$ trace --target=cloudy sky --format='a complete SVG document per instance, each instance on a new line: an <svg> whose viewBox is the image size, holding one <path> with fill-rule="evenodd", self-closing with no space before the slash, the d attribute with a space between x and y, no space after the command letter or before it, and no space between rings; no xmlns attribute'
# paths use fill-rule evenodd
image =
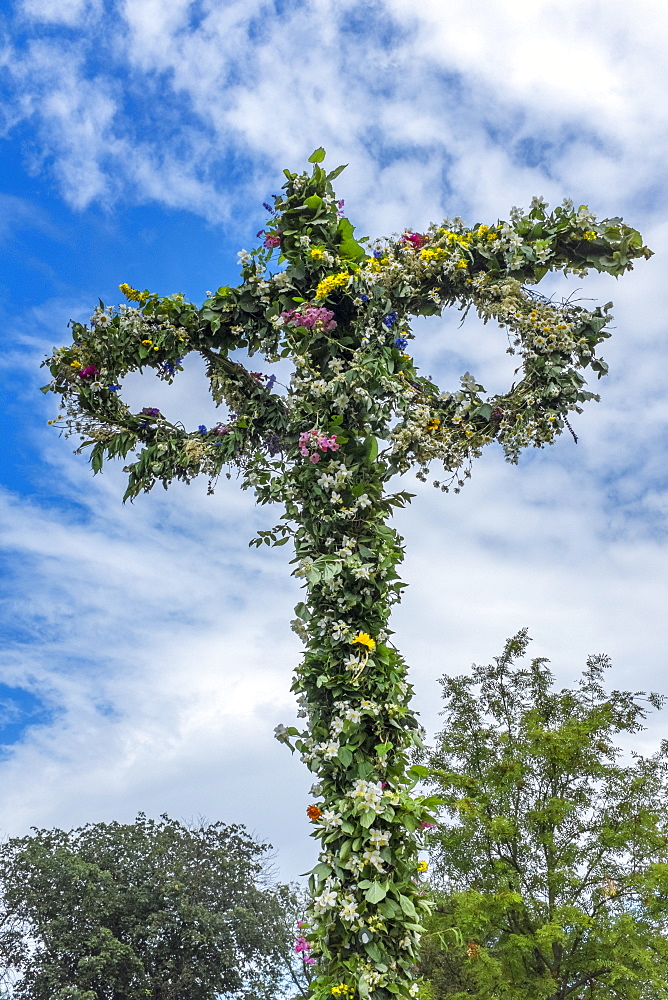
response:
<svg viewBox="0 0 668 1000"><path fill-rule="evenodd" d="M301 650L288 625L299 594L286 549L258 551L246 545L256 529L275 523L232 479L207 498L205 482L161 490L122 507L123 473L113 467L98 477L46 423L55 408L37 389L49 378L39 366L47 350L68 340L68 319L86 320L98 298L115 303L120 281L201 301L208 289L237 281L236 255L265 223L262 203L279 189L283 167L300 170L314 147L326 146L329 165L350 164L336 185L359 232L377 236L451 216L492 223L535 195L587 204L600 216L621 215L641 231L656 255L620 280L552 281L546 290L615 302L615 332L604 353L612 372L600 385L603 400L576 420L577 443L565 436L553 449L526 454L515 468L490 448L459 497L407 482L417 498L396 521L407 542L407 597L394 619L397 638L413 669L423 721L432 735L439 726L439 676L490 660L510 634L528 625L534 654L549 656L560 683L572 683L590 652L610 653L612 687L667 691L668 503L665 478L668 346L664 315L668 136L665 117L668 10L662 0L212 0L13 0L0 15L0 273L2 422L0 724L0 833L19 834L30 828L134 817L137 811L240 822L274 845L284 878L307 870L313 853L304 812L310 776L271 735L275 724L291 721L290 675ZM502 332L448 315L415 323L417 363L447 388L468 368L491 391L502 391L512 374ZM159 405L191 425L213 422L202 373L193 356L171 391L148 375L129 386L140 405ZM636 746L649 751L666 733L668 713L653 715Z"/></svg>

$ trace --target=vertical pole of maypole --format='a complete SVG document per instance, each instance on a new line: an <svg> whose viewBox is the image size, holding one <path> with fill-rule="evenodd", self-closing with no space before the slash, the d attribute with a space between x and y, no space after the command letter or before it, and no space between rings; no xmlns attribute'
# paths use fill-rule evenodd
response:
<svg viewBox="0 0 668 1000"><path fill-rule="evenodd" d="M286 473L279 492L295 530L297 576L305 579L306 599L297 606L295 628L307 647L294 682L306 731L278 727L277 736L297 749L316 778L308 814L322 848L311 878L310 944L318 963L315 996L410 997L417 991L413 971L422 918L429 908L420 888L416 833L430 820L429 801L411 794L421 768L409 768L409 748L420 744L419 725L410 707L412 689L406 679L406 664L390 641L389 615L403 588L396 569L403 556L402 539L387 522L395 506L404 506L409 494L387 494L386 485L395 470L377 442L388 440L400 376L392 373L397 356L391 319L360 321L364 285L351 261L345 270L340 248L346 237L359 253L346 220L329 219L330 231L289 222L295 202L309 213L333 198L329 181L317 165L306 191L288 180L286 199L281 204L281 226L292 225L299 234L291 261L290 233L282 233L282 248L295 269L305 260L326 265L312 298L279 317L296 367L287 402L300 429L299 459Z"/></svg>

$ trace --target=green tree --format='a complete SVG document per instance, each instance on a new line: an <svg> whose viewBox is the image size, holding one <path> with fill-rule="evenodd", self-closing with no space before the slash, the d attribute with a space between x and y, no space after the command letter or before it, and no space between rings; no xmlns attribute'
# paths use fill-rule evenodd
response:
<svg viewBox="0 0 668 1000"><path fill-rule="evenodd" d="M186 826L165 816L156 822L140 814L133 824L90 824L71 831L37 830L30 836L11 839L0 848L0 878L5 912L13 927L0 937L5 967L13 967L17 975L13 996L18 1000L209 1000L223 993L251 992L259 968L276 965L286 941L278 920L285 900L269 887L265 846L250 838L242 826L217 823Z"/></svg>
<svg viewBox="0 0 668 1000"><path fill-rule="evenodd" d="M525 629L508 641L502 655L487 667L474 666L471 676L442 677L445 725L428 757L429 773L445 803L443 821L431 835L432 879L437 905L421 953L421 971L431 982L434 996L462 1000L473 995L483 1000L663 1000L668 996L668 843L666 813L668 802L668 742L649 758L633 752L627 760L615 743L642 730L648 704L659 709L664 699L642 692L606 691L602 682L610 661L604 656L591 656L576 687L556 691L546 659L533 659L528 666L514 664L526 651L529 640Z"/></svg>
<svg viewBox="0 0 668 1000"><path fill-rule="evenodd" d="M511 463L525 447L550 444L594 393L585 388L584 370L600 376L607 370L596 349L608 335L609 306L587 309L573 301L555 302L533 288L552 269L584 276L590 268L621 276L637 259L651 256L639 233L616 218L598 221L586 208L567 203L552 210L540 199L490 226L448 219L424 233L406 232L370 243L357 239L331 184L343 168L325 172L323 148L311 155L312 173L286 172L260 247L239 253L243 278L237 287L221 286L198 307L178 295L165 296L120 285L131 305L95 308L89 323L72 323L73 340L47 359L52 379L43 391L59 395L62 415L51 421L89 447L93 472L100 472L106 459L129 457L127 497L203 473L212 481L229 466L241 470L241 487L253 489L258 503L282 505L278 526L258 533L257 544L295 543L295 575L304 581L305 599L297 605L294 626L306 649L293 681L305 728L278 726L277 736L298 752L316 778L308 814L322 849L310 881L312 900L308 936L320 960L315 992L322 999L413 997L416 946L428 905L416 883L417 833L429 819L434 802L414 793L418 777L410 768L410 753L421 742L406 665L390 637L389 614L403 593L398 571L404 544L389 519L411 496L393 489L394 475L414 469L425 480L433 461L444 467L442 488L462 486L472 462L489 443L498 442ZM412 316L437 314L453 305L500 325L504 349L516 356L518 377L505 393L490 396L469 372L447 392L422 375L410 351ZM218 424L190 429L152 404L135 411L122 401L123 380L130 372L147 370L172 383L189 352L199 354L206 364L213 400L229 409ZM263 354L269 364L285 359L294 371L281 392L274 375L246 369L241 351Z"/></svg>

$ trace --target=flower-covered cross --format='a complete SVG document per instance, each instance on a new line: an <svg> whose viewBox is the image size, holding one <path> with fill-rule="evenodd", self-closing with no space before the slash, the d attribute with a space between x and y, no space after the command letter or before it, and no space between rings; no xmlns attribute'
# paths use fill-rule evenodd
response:
<svg viewBox="0 0 668 1000"><path fill-rule="evenodd" d="M53 423L82 438L96 473L107 458L124 458L129 480L125 498L204 473L213 482L225 468L236 467L261 504L279 502L285 511L277 528L260 532L255 544L295 542L295 575L305 583L293 626L306 647L293 684L305 728L277 726L276 737L298 751L316 779L307 813L322 850L310 877L311 910L299 933L298 950L315 969L314 995L381 1000L415 995L414 965L421 923L430 906L421 887L420 835L432 825L436 800L415 793L425 769L410 765L410 753L421 742L404 661L391 639L389 616L403 589L396 570L403 553L402 540L388 522L411 495L393 488L393 476L414 469L423 480L434 461L446 470L439 487L460 489L482 447L497 441L512 463L524 447L549 445L594 394L586 388L583 372L606 373L596 347L608 335L609 307L591 309L542 297L534 287L549 270L583 275L591 268L619 275L649 253L638 232L616 219L599 221L585 208L566 203L552 212L537 198L527 213L513 209L509 221L469 227L457 219L371 243L357 240L331 185L343 167L326 174L322 148L311 155L312 174L288 172L258 249L240 254L242 283L220 288L198 308L179 295L165 296L120 286L131 305L95 308L89 325L72 323L73 340L47 359L53 380L43 388L61 396L61 414ZM506 393L490 397L468 372L454 389L445 391L421 375L409 349L412 316L437 314L453 304L503 328L522 374ZM204 357L213 401L227 406L228 416L215 426L189 429L151 405L134 412L122 399L122 381L130 372L150 370L170 384L192 351ZM274 376L247 370L235 353L262 354L268 365L288 358L294 371L282 393Z"/></svg>

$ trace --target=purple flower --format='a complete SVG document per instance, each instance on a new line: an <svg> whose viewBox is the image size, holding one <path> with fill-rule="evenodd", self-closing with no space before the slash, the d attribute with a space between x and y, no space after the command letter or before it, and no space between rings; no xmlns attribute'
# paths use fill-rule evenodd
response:
<svg viewBox="0 0 668 1000"><path fill-rule="evenodd" d="M276 376L273 374L268 377L266 385L267 391L271 392L276 381Z"/></svg>
<svg viewBox="0 0 668 1000"><path fill-rule="evenodd" d="M272 249L280 246L280 234L267 234L264 239L263 244L266 248Z"/></svg>
<svg viewBox="0 0 668 1000"><path fill-rule="evenodd" d="M263 202L263 206L265 210L273 214L274 210L267 202Z"/></svg>
<svg viewBox="0 0 668 1000"><path fill-rule="evenodd" d="M271 457L280 452L282 449L280 438L274 433L269 436L266 441L267 449Z"/></svg>
<svg viewBox="0 0 668 1000"><path fill-rule="evenodd" d="M95 365L90 365L78 373L79 378L86 379L91 378L98 374L99 370Z"/></svg>
<svg viewBox="0 0 668 1000"><path fill-rule="evenodd" d="M140 411L143 415L154 418L161 416L160 410L157 408L145 407Z"/></svg>
<svg viewBox="0 0 668 1000"><path fill-rule="evenodd" d="M369 296L365 294L364 294L360 296L360 300L364 303L368 302L369 300Z"/></svg>

